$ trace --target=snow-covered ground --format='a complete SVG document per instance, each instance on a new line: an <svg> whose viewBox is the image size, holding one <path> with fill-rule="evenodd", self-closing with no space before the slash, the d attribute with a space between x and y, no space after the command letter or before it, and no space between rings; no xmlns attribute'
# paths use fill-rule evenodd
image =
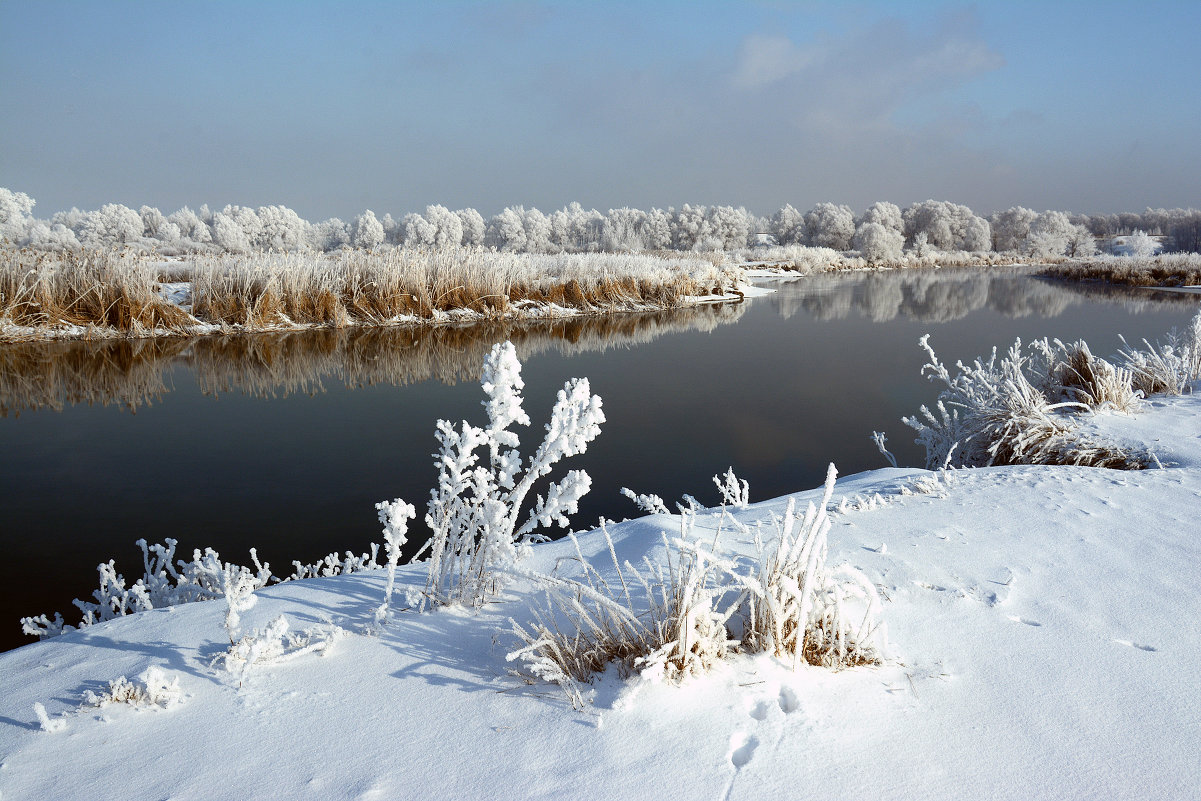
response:
<svg viewBox="0 0 1201 801"><path fill-rule="evenodd" d="M366 634L385 585L382 572L289 582L263 589L242 625L259 628L283 613L294 631L332 622L346 630L327 650L235 675L213 661L227 649L224 601L196 603L129 616L0 654L0 799L467 798L974 798L1195 798L1201 795L1201 595L1196 591L1201 552L1201 394L1151 399L1137 416L1103 415L1088 423L1114 439L1152 446L1167 468L1133 473L1071 467L1001 467L956 471L931 492L904 491L927 471L889 468L839 479L834 502L850 498L830 532L830 560L858 566L883 591L889 648L884 665L833 671L806 665L796 672L767 656L739 656L680 686L603 676L589 708L575 712L555 685L525 683L511 677L509 619L528 620L531 592L519 582L480 612L451 608L423 614L395 611L379 635ZM163 708L84 704L86 692L102 693L118 676L134 679L153 665L178 684L177 702ZM659 532L677 528L675 517L650 516L610 527L620 559L664 558ZM547 573L572 552L569 542L536 545L525 566ZM748 524L784 510L783 497L733 513ZM581 536L584 553L603 567L610 558L602 537ZM399 571L398 595L425 582L420 565ZM726 547L747 552L751 543L727 527ZM44 730L34 704L44 705L51 731ZM819 489L797 494L801 501L820 500ZM697 528L715 525L716 517L701 516Z"/></svg>

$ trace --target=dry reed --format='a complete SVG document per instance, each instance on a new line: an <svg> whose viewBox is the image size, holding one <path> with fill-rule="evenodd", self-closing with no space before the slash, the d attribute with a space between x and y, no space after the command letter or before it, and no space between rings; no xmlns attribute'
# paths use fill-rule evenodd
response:
<svg viewBox="0 0 1201 801"><path fill-rule="evenodd" d="M715 265L712 260L609 253L543 255L500 253L477 248L394 248L316 253L256 253L243 256L198 256L183 262L165 262L131 251L87 250L49 252L4 247L0 252L0 341L39 337L166 336L216 332L282 330L318 326L333 327L524 317L569 313L591 314L681 306L691 297L727 293L738 283L739 269Z"/></svg>

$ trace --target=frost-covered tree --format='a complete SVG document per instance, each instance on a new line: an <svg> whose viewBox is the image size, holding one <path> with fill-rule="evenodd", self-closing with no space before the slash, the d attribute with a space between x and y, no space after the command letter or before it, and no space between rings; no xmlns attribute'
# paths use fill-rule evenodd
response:
<svg viewBox="0 0 1201 801"><path fill-rule="evenodd" d="M461 244L472 246L479 246L484 244L486 227L485 222L481 214L473 208L466 208L454 212L461 222Z"/></svg>
<svg viewBox="0 0 1201 801"><path fill-rule="evenodd" d="M1036 216L1030 225L1030 229L1024 249L1027 254L1036 258L1058 257L1064 255L1068 249L1070 241L1076 230L1065 213L1048 210Z"/></svg>
<svg viewBox="0 0 1201 801"><path fill-rule="evenodd" d="M119 244L139 242L142 238L143 224L141 216L135 210L121 204L105 204L99 210L85 213L76 230L76 235L83 245L90 247L109 247Z"/></svg>
<svg viewBox="0 0 1201 801"><path fill-rule="evenodd" d="M707 209L703 206L693 206L685 204L675 212L673 219L673 244L676 250L692 250L704 247L712 238L712 232L707 217Z"/></svg>
<svg viewBox="0 0 1201 801"><path fill-rule="evenodd" d="M879 201L868 207L858 221L860 226L866 223L874 223L895 231L903 233L904 227L901 209L894 203Z"/></svg>
<svg viewBox="0 0 1201 801"><path fill-rule="evenodd" d="M902 214L905 236L912 242L918 233L925 233L930 246L939 250L961 250L974 251L990 249L991 235L990 227L986 221L978 217L966 206L943 201L928 200L910 205Z"/></svg>
<svg viewBox="0 0 1201 801"><path fill-rule="evenodd" d="M170 221L156 208L144 205L138 210L143 224L143 236L168 244L177 244L183 236L179 227Z"/></svg>
<svg viewBox="0 0 1201 801"><path fill-rule="evenodd" d="M212 242L225 251L231 253L246 253L251 251L253 246L250 238L238 220L228 215L224 212L217 212L212 219Z"/></svg>
<svg viewBox="0 0 1201 801"><path fill-rule="evenodd" d="M434 226L435 230L433 245L440 248L457 247L463 243L463 223L459 216L442 205L432 205L426 207L424 216L428 222Z"/></svg>
<svg viewBox="0 0 1201 801"><path fill-rule="evenodd" d="M384 226L376 217L373 211L369 209L355 217L350 226L350 244L356 248L370 249L380 246L385 240Z"/></svg>
<svg viewBox="0 0 1201 801"><path fill-rule="evenodd" d="M642 238L646 248L652 250L662 250L670 248L672 235L671 228L672 211L656 208L652 208L647 214L642 231Z"/></svg>
<svg viewBox="0 0 1201 801"><path fill-rule="evenodd" d="M485 244L498 250L512 252L524 252L526 248L526 235L524 223L525 209L520 207L506 207L501 213L492 217L488 223L485 236Z"/></svg>
<svg viewBox="0 0 1201 801"><path fill-rule="evenodd" d="M253 247L258 250L271 250L285 252L291 252L303 249L308 241L308 223L293 210L281 205L258 207L255 217L257 221L257 228L252 226L246 229Z"/></svg>
<svg viewBox="0 0 1201 801"><path fill-rule="evenodd" d="M878 263L900 259L903 254L904 237L901 231L875 222L865 222L860 225L856 232L853 243L863 258L870 262Z"/></svg>
<svg viewBox="0 0 1201 801"><path fill-rule="evenodd" d="M14 192L4 188L0 188L0 239L6 239L13 242L18 242L26 236L26 231L33 221L32 210L36 203L34 199L26 193Z"/></svg>
<svg viewBox="0 0 1201 801"><path fill-rule="evenodd" d="M569 252L593 252L599 250L602 244L605 217L595 209L586 210L577 202L573 202L564 208L551 214L549 218L551 242L559 249Z"/></svg>
<svg viewBox="0 0 1201 801"><path fill-rule="evenodd" d="M647 220L647 214L640 210L627 207L617 209L610 209L603 224L602 239L602 249L611 252L641 252L645 246L642 232Z"/></svg>
<svg viewBox="0 0 1201 801"><path fill-rule="evenodd" d="M228 252L243 253L255 250L263 237L263 225L254 209L235 205L228 205L212 216L213 242ZM222 227L218 229L219 222ZM233 231L236 226L237 232Z"/></svg>
<svg viewBox="0 0 1201 801"><path fill-rule="evenodd" d="M788 203L772 215L769 225L769 230L780 245L802 244L805 236L804 215Z"/></svg>
<svg viewBox="0 0 1201 801"><path fill-rule="evenodd" d="M745 208L736 208L729 206L714 206L709 208L706 215L712 238L717 241L719 249L728 250L746 247L751 229L751 217Z"/></svg>
<svg viewBox="0 0 1201 801"><path fill-rule="evenodd" d="M1026 240L1029 236L1031 226L1038 216L1033 210L1018 206L1010 208L1003 212L994 213L991 219L994 242L994 249L999 252L1024 252L1026 248Z"/></svg>
<svg viewBox="0 0 1201 801"><path fill-rule="evenodd" d="M1094 236L1084 225L1074 224L1073 229L1068 239L1066 255L1077 257L1085 257L1094 255L1097 251L1096 242Z"/></svg>
<svg viewBox="0 0 1201 801"><path fill-rule="evenodd" d="M826 247L841 251L849 250L855 231L854 214L848 206L829 203L820 203L804 215L807 244L818 247Z"/></svg>
<svg viewBox="0 0 1201 801"><path fill-rule="evenodd" d="M522 210L522 224L525 235L525 252L532 253L548 253L558 249L551 242L551 226L549 217L536 208L531 208Z"/></svg>
<svg viewBox="0 0 1201 801"><path fill-rule="evenodd" d="M28 228L25 237L19 244L50 250L74 249L81 246L73 230L60 223L48 224L46 222L34 219Z"/></svg>
<svg viewBox="0 0 1201 801"><path fill-rule="evenodd" d="M182 238L197 244L207 244L212 242L212 232L208 224L195 212L185 206L168 216L167 220L178 227Z"/></svg>
<svg viewBox="0 0 1201 801"><path fill-rule="evenodd" d="M350 230L348 225L341 219L334 217L310 226L308 234L310 247L321 252L328 252L350 245Z"/></svg>
<svg viewBox="0 0 1201 801"><path fill-rule="evenodd" d="M414 212L406 214L403 219L404 243L406 247L430 247L434 245L438 229L422 215Z"/></svg>

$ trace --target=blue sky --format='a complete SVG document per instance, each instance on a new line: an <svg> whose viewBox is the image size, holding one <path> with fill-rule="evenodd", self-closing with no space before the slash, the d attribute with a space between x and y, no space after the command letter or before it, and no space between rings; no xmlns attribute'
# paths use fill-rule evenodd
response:
<svg viewBox="0 0 1201 801"><path fill-rule="evenodd" d="M1201 80L1201 2L825 3L821 2L687 3L335 3L0 2L0 185L34 196L38 215L110 202L161 207L285 204L309 219L352 216L366 208L398 215L435 203L493 213L516 203L551 210L574 200L599 209L725 202L768 214L786 202L803 209L828 199L860 210L877 199L904 204L932 197L962 202L982 213L1015 205L1094 212L1201 205Z"/></svg>

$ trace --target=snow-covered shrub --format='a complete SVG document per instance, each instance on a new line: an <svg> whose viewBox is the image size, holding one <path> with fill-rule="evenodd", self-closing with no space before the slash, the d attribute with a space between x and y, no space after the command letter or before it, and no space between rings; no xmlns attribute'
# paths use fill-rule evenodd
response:
<svg viewBox="0 0 1201 801"><path fill-rule="evenodd" d="M265 586L272 578L269 563L260 563L253 548L250 552L255 569L224 563L214 549L194 550L192 561L174 560L177 541L168 537L164 544L148 545L143 538L136 541L143 554L144 576L127 588L125 578L116 572L114 560L98 565L100 587L93 592L94 602L75 600L74 604L82 612L82 619L78 626L67 625L60 613L55 613L53 620L44 615L21 618L22 630L27 635L45 638L125 615L157 608L224 597L228 586L235 576L242 576L239 589L249 586L251 591Z"/></svg>
<svg viewBox="0 0 1201 801"><path fill-rule="evenodd" d="M1123 340L1124 346L1118 357L1123 360L1125 368L1131 372L1133 387L1147 396L1157 393L1180 395L1190 390L1192 382L1201 379L1201 311L1198 311L1183 335L1175 330L1168 333L1166 342L1153 344L1144 340L1145 350L1135 349Z"/></svg>
<svg viewBox="0 0 1201 801"><path fill-rule="evenodd" d="M796 670L803 662L830 668L879 663L885 636L880 621L881 604L873 584L860 572L849 565L827 568L828 549L827 536L831 523L827 510L834 490L836 471L833 464L829 465L822 500L816 508L811 502L802 518L796 514L794 500L790 499L783 518L775 521L776 539L765 546L756 530L756 556L750 573L735 572L736 581L748 590L741 637L741 648L789 659Z"/></svg>
<svg viewBox="0 0 1201 801"><path fill-rule="evenodd" d="M1024 351L1019 339L999 361L995 347L989 360L976 359L969 365L959 362L956 376L937 358L925 335L919 342L930 358L921 373L944 384L936 402L937 415L923 404L919 414L902 420L917 432L916 442L926 448L928 468L947 465L978 466L1001 464L1066 464L1140 470L1155 462L1150 453L1131 452L1113 444L1090 439L1077 432L1078 422L1074 414L1109 404L1131 409L1134 402L1130 371L1101 366L1082 343L1037 341Z"/></svg>
<svg viewBox="0 0 1201 801"><path fill-rule="evenodd" d="M749 483L736 477L731 466L723 476L714 476L713 480L722 496L722 503L740 509L745 509L749 504Z"/></svg>
<svg viewBox="0 0 1201 801"><path fill-rule="evenodd" d="M294 572L282 581L298 580L306 578L342 575L378 569L382 566L377 561L379 545L373 542L369 544L369 553L357 554L348 550L342 556L334 551L315 563L305 564L297 560L293 560Z"/></svg>
<svg viewBox="0 0 1201 801"><path fill-rule="evenodd" d="M99 693L89 690L84 693L82 701L87 706L100 707L110 704L125 704L138 708L155 708L168 709L185 701L187 696L179 686L179 676L171 674L156 665L151 665L131 682L123 675L109 682L108 687Z"/></svg>
<svg viewBox="0 0 1201 801"><path fill-rule="evenodd" d="M229 649L218 656L214 663L221 662L227 671L238 674L240 685L244 683L255 665L283 663L310 653L326 654L335 641L346 634L346 630L331 624L321 624L299 633L290 632L286 616L279 615L268 623L264 629L256 629L232 643Z"/></svg>
<svg viewBox="0 0 1201 801"><path fill-rule="evenodd" d="M539 495L522 521L525 500L537 481L550 473L558 461L581 453L598 434L604 419L600 397L590 394L588 379L571 379L558 394L543 442L524 465L518 449L519 439L512 426L531 424L522 406L520 366L512 342L495 344L485 361L482 380L489 423L481 429L463 420L458 430L447 420L438 420L436 436L441 446L435 456L439 483L431 493L425 519L432 535L416 557L429 553L428 581L418 605L459 603L479 605L498 590L502 580L500 568L515 562L520 547L543 540L538 527L569 524L566 515L578 510L578 500L591 488L591 478L577 469L547 487L545 496ZM485 448L484 461L476 451Z"/></svg>
<svg viewBox="0 0 1201 801"><path fill-rule="evenodd" d="M380 522L384 525L385 550L387 557L387 578L383 603L376 610L376 621L381 624L385 622L395 583L395 572L401 556L403 546L407 541L408 521L416 517L416 511L412 505L398 499L390 502L386 501L376 504Z"/></svg>
<svg viewBox="0 0 1201 801"><path fill-rule="evenodd" d="M1147 258L1155 254L1159 248L1158 242L1142 230L1137 230L1131 235L1125 238L1125 250L1126 254L1133 258Z"/></svg>

